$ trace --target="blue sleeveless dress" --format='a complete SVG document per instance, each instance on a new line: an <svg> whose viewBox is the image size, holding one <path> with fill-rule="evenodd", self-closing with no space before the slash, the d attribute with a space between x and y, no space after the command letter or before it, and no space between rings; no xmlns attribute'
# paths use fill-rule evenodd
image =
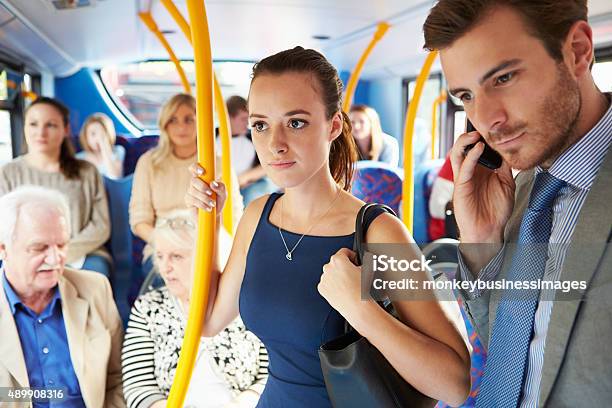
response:
<svg viewBox="0 0 612 408"><path fill-rule="evenodd" d="M318 350L321 344L339 336L344 332L344 320L318 292L317 288L322 272L322 268L340 248L352 248L354 235L322 237L306 235L294 252L292 262L286 259L286 252L277 227L269 221L269 215L280 194L272 194L266 204L251 243L247 256L245 273L240 292L240 314L247 328L259 337L267 349L269 356L269 375L265 389L258 403L258 407L307 408L331 407L321 370ZM301 235L282 230L289 249L297 243Z"/></svg>

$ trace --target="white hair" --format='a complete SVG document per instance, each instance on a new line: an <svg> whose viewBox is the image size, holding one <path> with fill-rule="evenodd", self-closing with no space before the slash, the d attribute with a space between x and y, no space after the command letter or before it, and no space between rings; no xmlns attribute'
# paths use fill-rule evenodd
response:
<svg viewBox="0 0 612 408"><path fill-rule="evenodd" d="M37 186L23 185L0 197L0 214L2 214L2 222L0 222L0 243L6 244L10 243L14 239L16 226L22 206L29 204L37 204L47 208L54 208L62 214L65 220L69 235L71 230L70 217L70 209L65 195L58 191L49 188Z"/></svg>
<svg viewBox="0 0 612 408"><path fill-rule="evenodd" d="M153 232L153 245L148 245L145 249L145 258L154 254L155 240L162 237L178 248L187 248L195 250L195 246L197 239L197 228L198 220L190 210L182 209L175 209L164 216L157 219ZM222 227L218 242L220 255L221 265L224 268L229 256L232 246L233 239Z"/></svg>

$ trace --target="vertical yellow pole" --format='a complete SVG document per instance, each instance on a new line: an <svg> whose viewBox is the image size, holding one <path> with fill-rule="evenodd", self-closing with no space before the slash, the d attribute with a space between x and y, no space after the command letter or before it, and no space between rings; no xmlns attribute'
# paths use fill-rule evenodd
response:
<svg viewBox="0 0 612 408"><path fill-rule="evenodd" d="M198 216L198 237L196 245L194 283L192 287L189 316L176 372L166 407L175 408L181 408L188 388L193 369L204 322L206 306L208 301L213 253L215 245L215 231L216 211L208 212L199 209ZM194 59L196 70L197 132L198 161L206 170L203 180L209 183L215 179L215 161L213 112L212 71L212 60L206 13L203 0L187 0L187 5L192 26L192 35L194 47Z"/></svg>
<svg viewBox="0 0 612 408"><path fill-rule="evenodd" d="M219 131L222 148L222 179L227 189L227 204L223 210L223 224L228 233L233 236L234 227L233 224L233 214L232 199L233 193L231 173L231 138L229 126L229 119L226 106L216 76L213 71L215 109L219 120ZM189 42L192 43L191 30L187 22L172 0L160 0L163 5L175 21Z"/></svg>
<svg viewBox="0 0 612 408"><path fill-rule="evenodd" d="M435 147L436 143L437 121L437 116L438 108L442 103L446 101L447 97L446 91L444 89L439 96L434 100L432 107L432 116L431 139L431 158L433 161L436 157L436 151Z"/></svg>
<svg viewBox="0 0 612 408"><path fill-rule="evenodd" d="M383 22L378 24L377 29L372 38L369 44L364 51L356 66L351 74L346 90L344 98L343 107L342 107L345 112L349 111L360 75L364 65L367 59L375 46L385 34L390 27L389 23Z"/></svg>
<svg viewBox="0 0 612 408"><path fill-rule="evenodd" d="M427 56L417 80L413 97L409 102L406 117L403 142L404 166L403 196L402 201L402 220L408 229L412 234L413 228L414 201L413 146L414 126L418 107L424 86L432 66L438 54L438 51L432 51Z"/></svg>
<svg viewBox="0 0 612 408"><path fill-rule="evenodd" d="M138 14L142 21L157 38L166 50L178 73L184 89L185 93L191 94L191 88L189 82L183 69L178 59L167 41L164 36L159 29L157 25L149 12L142 12Z"/></svg>
<svg viewBox="0 0 612 408"><path fill-rule="evenodd" d="M223 209L223 225L227 232L232 236L234 235L233 214L233 198L231 170L231 131L229 123L229 118L226 105L222 95L221 89L216 77L213 72L214 97L216 110L219 123L219 133L221 142L222 154L222 178L226 186L227 192L226 204Z"/></svg>

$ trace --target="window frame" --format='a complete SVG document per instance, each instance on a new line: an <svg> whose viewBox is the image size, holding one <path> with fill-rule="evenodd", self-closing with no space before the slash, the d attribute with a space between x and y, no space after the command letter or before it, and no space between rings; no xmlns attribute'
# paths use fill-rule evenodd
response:
<svg viewBox="0 0 612 408"><path fill-rule="evenodd" d="M134 127L140 131L140 133L137 137L148 135L159 135L159 129L157 126L153 127L147 127L119 100L117 96L113 94L104 81L101 72L103 68L95 70L97 76L106 94L118 110ZM222 59L220 60L213 60L213 64L232 62L241 63L257 64L257 61L232 59ZM126 64L124 65L154 62L172 62L167 59L147 59L149 60L135 61L123 64ZM179 62L194 62L194 59L183 59ZM196 86L192 82L191 86Z"/></svg>
<svg viewBox="0 0 612 408"><path fill-rule="evenodd" d="M447 112L446 105L448 102L440 105L438 112L438 129L440 129L438 139L438 156L443 158L447 154L446 147L446 140L447 136L446 121ZM402 78L402 99L403 111L402 118L403 122L401 128L403 131L405 127L406 115L409 104L409 98L410 82L416 82L418 76L411 76ZM438 80L440 84L438 91L439 94L446 89L446 82L443 74L441 71L432 73L428 76L427 80ZM403 159L403 152L404 134L402 134L401 143L402 161ZM432 107L428 107L429 110Z"/></svg>

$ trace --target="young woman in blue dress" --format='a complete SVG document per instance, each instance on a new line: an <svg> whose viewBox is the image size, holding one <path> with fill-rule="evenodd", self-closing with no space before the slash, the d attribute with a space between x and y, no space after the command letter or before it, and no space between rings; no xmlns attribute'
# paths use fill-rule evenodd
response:
<svg viewBox="0 0 612 408"><path fill-rule="evenodd" d="M446 309L438 301L408 301L395 303L402 321L394 319L372 301L362 301L360 291L360 270L351 262L356 214L364 203L350 194L350 185L356 153L348 117L341 109L342 84L334 67L318 52L297 47L265 58L255 66L249 96L249 117L255 147L262 165L273 182L284 189L284 194L272 194L253 201L246 210L239 224L228 263L223 272L217 266L211 282L211 296L203 334L209 337L219 332L240 314L248 329L260 338L268 350L270 363L268 383L259 401L258 407L330 407L317 351L321 344L343 334L345 319L377 348L407 381L424 394L457 406L466 399L470 388L470 356L464 340ZM195 164L192 168L193 177L185 201L188 206L210 210L215 206L219 217L226 198L225 186L219 182L208 184L197 178L206 170ZM413 239L400 221L385 212L376 218L367 232L366 242L387 243L414 243Z"/></svg>

